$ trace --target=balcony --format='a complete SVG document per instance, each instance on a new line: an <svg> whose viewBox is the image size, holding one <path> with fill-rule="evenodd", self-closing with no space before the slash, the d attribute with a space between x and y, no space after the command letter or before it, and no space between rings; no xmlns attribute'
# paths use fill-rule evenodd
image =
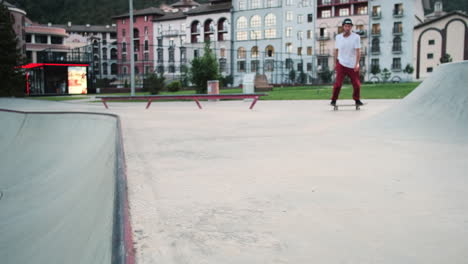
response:
<svg viewBox="0 0 468 264"><path fill-rule="evenodd" d="M393 35L397 36L402 35L403 35L403 29L401 28L393 28Z"/></svg>
<svg viewBox="0 0 468 264"><path fill-rule="evenodd" d="M372 30L371 33L372 38L373 37L377 37L381 35L381 33L380 29L378 30Z"/></svg>
<svg viewBox="0 0 468 264"><path fill-rule="evenodd" d="M394 9L393 12L393 17L398 18L400 18L404 16L404 10L402 9Z"/></svg>
<svg viewBox="0 0 468 264"><path fill-rule="evenodd" d="M367 30L358 30L354 33L358 34L361 38L365 38L369 35L368 34Z"/></svg>
<svg viewBox="0 0 468 264"><path fill-rule="evenodd" d="M316 39L320 41L330 40L330 33L328 32L326 32L321 34L319 33L316 34Z"/></svg>
<svg viewBox="0 0 468 264"><path fill-rule="evenodd" d="M162 31L161 35L164 37L169 37L174 36L185 35L185 32L177 30L165 30L163 31Z"/></svg>
<svg viewBox="0 0 468 264"><path fill-rule="evenodd" d="M377 20L377 19L381 19L381 11L373 11L371 14L372 19Z"/></svg>
<svg viewBox="0 0 468 264"><path fill-rule="evenodd" d="M379 46L375 46L371 48L371 54L374 55L380 55L381 53L380 48Z"/></svg>
<svg viewBox="0 0 468 264"><path fill-rule="evenodd" d="M329 49L317 49L316 51L316 55L319 57L329 57L330 55L331 54Z"/></svg>
<svg viewBox="0 0 468 264"><path fill-rule="evenodd" d="M317 6L324 6L337 5L348 4L359 3L366 2L369 0L318 0L317 2Z"/></svg>

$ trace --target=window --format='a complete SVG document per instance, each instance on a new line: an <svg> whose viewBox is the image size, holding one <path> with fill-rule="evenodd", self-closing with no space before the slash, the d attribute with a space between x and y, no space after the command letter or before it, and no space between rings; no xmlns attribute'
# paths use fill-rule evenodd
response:
<svg viewBox="0 0 468 264"><path fill-rule="evenodd" d="M265 32L265 38L276 38L276 29L274 28L270 29L266 29Z"/></svg>
<svg viewBox="0 0 468 264"><path fill-rule="evenodd" d="M427 71L428 73L433 72L433 67L429 67L426 69L426 73Z"/></svg>
<svg viewBox="0 0 468 264"><path fill-rule="evenodd" d="M307 65L307 71L310 72L312 71L312 63L308 62Z"/></svg>
<svg viewBox="0 0 468 264"><path fill-rule="evenodd" d="M428 53L427 55L427 59L433 59L434 58L434 54L432 53Z"/></svg>
<svg viewBox="0 0 468 264"><path fill-rule="evenodd" d="M298 24L302 24L303 22L303 16L304 15L301 14L297 15L297 22Z"/></svg>
<svg viewBox="0 0 468 264"><path fill-rule="evenodd" d="M241 41L243 40L247 40L248 38L247 32L245 31L240 31L238 32L237 33L237 40Z"/></svg>
<svg viewBox="0 0 468 264"><path fill-rule="evenodd" d="M308 56L312 56L313 54L313 50L311 46L307 47L307 54Z"/></svg>
<svg viewBox="0 0 468 264"><path fill-rule="evenodd" d="M380 39L378 38L373 38L372 41L371 52L378 53L380 52Z"/></svg>
<svg viewBox="0 0 468 264"><path fill-rule="evenodd" d="M270 13L271 14L266 15L265 20L265 26L275 26L276 24L276 16L274 14Z"/></svg>
<svg viewBox="0 0 468 264"><path fill-rule="evenodd" d="M224 58L220 58L219 61L219 71L222 72L226 72L227 64L227 60Z"/></svg>
<svg viewBox="0 0 468 264"><path fill-rule="evenodd" d="M287 27L285 31L286 38L287 37L291 37L292 33L292 27Z"/></svg>
<svg viewBox="0 0 468 264"><path fill-rule="evenodd" d="M372 17L376 18L381 17L381 6L373 6L372 11Z"/></svg>
<svg viewBox="0 0 468 264"><path fill-rule="evenodd" d="M287 0L286 3L287 6L292 6L293 4L293 0Z"/></svg>
<svg viewBox="0 0 468 264"><path fill-rule="evenodd" d="M429 40L428 43L428 45L435 45L435 40Z"/></svg>
<svg viewBox="0 0 468 264"><path fill-rule="evenodd" d="M259 68L260 64L260 61L258 60L252 60L251 63L251 72L257 72Z"/></svg>
<svg viewBox="0 0 468 264"><path fill-rule="evenodd" d="M292 53L292 49L293 49L292 43L286 43L286 52L288 53Z"/></svg>
<svg viewBox="0 0 468 264"><path fill-rule="evenodd" d="M254 15L250 20L250 27L261 27L262 21L261 17L258 15Z"/></svg>
<svg viewBox="0 0 468 264"><path fill-rule="evenodd" d="M312 30L307 30L307 39L312 39Z"/></svg>
<svg viewBox="0 0 468 264"><path fill-rule="evenodd" d="M247 28L247 21L246 17L242 17L244 16L240 17L239 17L237 21L237 29L243 29Z"/></svg>
<svg viewBox="0 0 468 264"><path fill-rule="evenodd" d="M170 46L168 50L169 52L169 62L175 62L175 49L172 45L171 48Z"/></svg>
<svg viewBox="0 0 468 264"><path fill-rule="evenodd" d="M307 14L307 22L309 23L313 22L313 14Z"/></svg>
<svg viewBox="0 0 468 264"><path fill-rule="evenodd" d="M293 67L293 63L292 59L288 58L287 60L286 58L285 64L285 68L288 69L292 69Z"/></svg>
<svg viewBox="0 0 468 264"><path fill-rule="evenodd" d="M148 28L146 25L144 28L144 33L146 37L148 34Z"/></svg>
<svg viewBox="0 0 468 264"><path fill-rule="evenodd" d="M303 38L303 31L298 31L297 34L297 38L298 40L302 40Z"/></svg>
<svg viewBox="0 0 468 264"><path fill-rule="evenodd" d="M250 31L250 39L255 40L261 39L261 34L262 36L261 32L263 31L259 30L254 30Z"/></svg>
<svg viewBox="0 0 468 264"><path fill-rule="evenodd" d="M297 50L297 55L301 56L302 54L302 47L298 47Z"/></svg>
<svg viewBox="0 0 468 264"><path fill-rule="evenodd" d="M253 9L257 8L261 8L261 0L252 0L251 7Z"/></svg>
<svg viewBox="0 0 468 264"><path fill-rule="evenodd" d="M221 48L220 51L220 56L221 58L225 58L226 56L226 49L225 48Z"/></svg>
<svg viewBox="0 0 468 264"><path fill-rule="evenodd" d="M361 6L357 7L357 10L355 11L357 15L366 15L368 12L368 7L366 6Z"/></svg>
<svg viewBox="0 0 468 264"><path fill-rule="evenodd" d="M245 72L246 70L245 64L246 65L245 61L238 61L237 64L237 68L238 72Z"/></svg>
<svg viewBox="0 0 468 264"><path fill-rule="evenodd" d="M277 1L275 0L266 0L266 7L275 7L277 5Z"/></svg>
<svg viewBox="0 0 468 264"><path fill-rule="evenodd" d="M402 22L394 22L393 33L396 34L401 34L403 31L403 27Z"/></svg>
<svg viewBox="0 0 468 264"><path fill-rule="evenodd" d="M401 3L397 4L395 4L394 7L393 15L397 17L402 16L403 14L403 4Z"/></svg>
<svg viewBox="0 0 468 264"><path fill-rule="evenodd" d="M122 29L122 37L125 37L127 35L127 31L126 33L125 29L126 28Z"/></svg>
<svg viewBox="0 0 468 264"><path fill-rule="evenodd" d="M401 38L398 36L394 38L393 41L392 51L395 52L400 52L402 51L401 42Z"/></svg>
<svg viewBox="0 0 468 264"><path fill-rule="evenodd" d="M126 20L124 18L122 21L122 24L126 24Z"/></svg>
<svg viewBox="0 0 468 264"><path fill-rule="evenodd" d="M339 9L339 16L349 16L349 9L347 8L343 8Z"/></svg>
<svg viewBox="0 0 468 264"><path fill-rule="evenodd" d="M266 56L269 57L273 57L274 55L274 50L273 46L269 45L268 45L265 50L266 52Z"/></svg>
<svg viewBox="0 0 468 264"><path fill-rule="evenodd" d="M401 58L393 58L392 69L393 70L401 70Z"/></svg>
<svg viewBox="0 0 468 264"><path fill-rule="evenodd" d="M246 0L239 0L239 10L243 10L247 8Z"/></svg>
<svg viewBox="0 0 468 264"><path fill-rule="evenodd" d="M286 16L286 21L291 22L289 21L293 21L293 12L291 11L287 11Z"/></svg>
<svg viewBox="0 0 468 264"><path fill-rule="evenodd" d="M149 45L148 40L145 40L144 43L144 50L147 51L149 50Z"/></svg>
<svg viewBox="0 0 468 264"><path fill-rule="evenodd" d="M148 20L148 16L144 16L144 21L147 22Z"/></svg>
<svg viewBox="0 0 468 264"><path fill-rule="evenodd" d="M257 46L253 46L255 47L252 47L251 52L251 58L258 58L259 55L259 51Z"/></svg>
<svg viewBox="0 0 468 264"><path fill-rule="evenodd" d="M198 58L199 56L199 50L194 50L194 58Z"/></svg>
<svg viewBox="0 0 468 264"><path fill-rule="evenodd" d="M122 52L125 53L127 52L127 47L125 46L127 46L125 42L123 42L122 45Z"/></svg>
<svg viewBox="0 0 468 264"><path fill-rule="evenodd" d="M380 35L380 30L381 32L380 25L379 23L375 24L372 24L372 34L375 35Z"/></svg>
<svg viewBox="0 0 468 264"><path fill-rule="evenodd" d="M239 47L237 51L237 58L240 59L245 59L246 57L246 49L243 47Z"/></svg>
<svg viewBox="0 0 468 264"><path fill-rule="evenodd" d="M329 68L328 63L328 58L324 57L326 58L321 57L323 58L319 58L317 62L318 68L319 71L323 71L328 69Z"/></svg>
<svg viewBox="0 0 468 264"><path fill-rule="evenodd" d="M321 13L321 18L330 18L331 16L331 10L322 10Z"/></svg>

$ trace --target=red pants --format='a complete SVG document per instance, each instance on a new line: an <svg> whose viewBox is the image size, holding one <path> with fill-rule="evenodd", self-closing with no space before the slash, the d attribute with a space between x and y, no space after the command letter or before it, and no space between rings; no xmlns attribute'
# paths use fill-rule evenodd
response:
<svg viewBox="0 0 468 264"><path fill-rule="evenodd" d="M338 99L345 76L349 76L350 77L353 88L353 99L356 100L360 100L360 85L361 87L359 72L355 72L353 68L349 68L342 65L338 62L337 61L336 70L336 78L335 83L333 88L333 92L331 100L336 100Z"/></svg>

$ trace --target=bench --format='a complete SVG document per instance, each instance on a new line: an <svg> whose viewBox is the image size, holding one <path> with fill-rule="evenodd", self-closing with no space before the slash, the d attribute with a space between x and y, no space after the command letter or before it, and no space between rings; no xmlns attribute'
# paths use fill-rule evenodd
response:
<svg viewBox="0 0 468 264"><path fill-rule="evenodd" d="M194 100L200 109L203 109L199 101L203 99L205 100L228 99L253 99L249 109L253 109L256 103L260 96L266 96L266 93L255 93L251 94L202 94L180 95L155 95L133 96L96 96L99 100L100 98L106 109L108 109L107 101L137 100L147 101L146 109L148 109L153 101L158 100Z"/></svg>

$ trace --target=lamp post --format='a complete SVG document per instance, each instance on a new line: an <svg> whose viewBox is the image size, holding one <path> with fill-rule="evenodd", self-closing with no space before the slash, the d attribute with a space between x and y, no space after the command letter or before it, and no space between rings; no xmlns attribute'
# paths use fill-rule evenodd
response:
<svg viewBox="0 0 468 264"><path fill-rule="evenodd" d="M135 72L134 47L134 36L133 9L133 0L129 0L129 15L130 22L129 20L130 31L129 29L130 37L130 48L131 52L130 61L130 74L131 96L135 95Z"/></svg>

